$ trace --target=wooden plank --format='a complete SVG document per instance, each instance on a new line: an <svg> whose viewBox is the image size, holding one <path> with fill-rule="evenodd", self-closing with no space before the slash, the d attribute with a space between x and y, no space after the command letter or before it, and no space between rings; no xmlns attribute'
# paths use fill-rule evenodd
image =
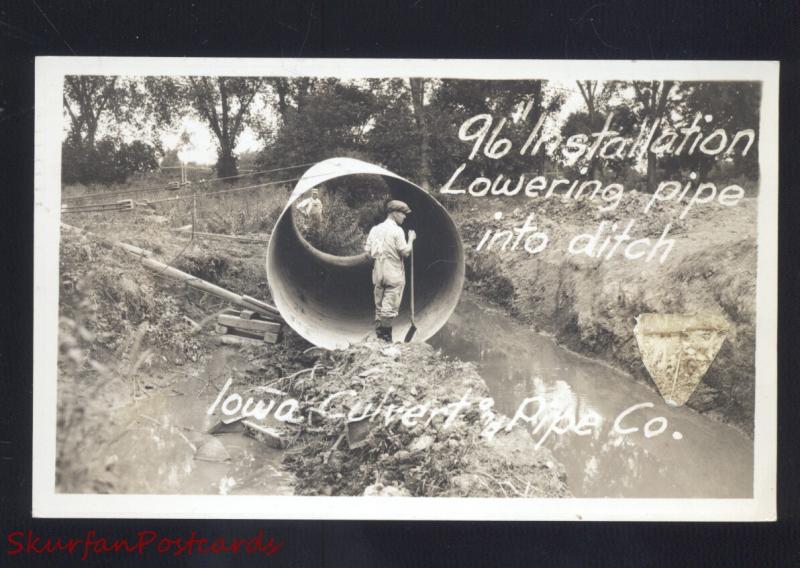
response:
<svg viewBox="0 0 800 568"><path fill-rule="evenodd" d="M263 426L250 420L243 420L242 423L245 427L245 430L247 434L266 443L267 445L276 449L284 449L288 447L290 443L290 439L288 435L280 430Z"/></svg>
<svg viewBox="0 0 800 568"><path fill-rule="evenodd" d="M264 342L261 340L238 336L228 335L220 336L220 342L227 345L246 346L263 346Z"/></svg>
<svg viewBox="0 0 800 568"><path fill-rule="evenodd" d="M266 303L251 297L244 295L243 294L242 298L245 303L250 304L256 307L261 312L266 312L274 315L280 317L280 313L275 306L270 305Z"/></svg>
<svg viewBox="0 0 800 568"><path fill-rule="evenodd" d="M238 329L262 332L268 332L277 333L280 329L281 325L279 323L261 320L249 320L234 316L226 315L219 315L217 321L219 324Z"/></svg>
<svg viewBox="0 0 800 568"><path fill-rule="evenodd" d="M181 282L190 287L215 296L246 309L263 314L265 318L278 322L282 322L282 318L276 308L253 298L240 295L189 274L149 257L151 252L124 243L114 242L113 244L122 248L128 252L142 257L142 264L147 268L159 274Z"/></svg>
<svg viewBox="0 0 800 568"><path fill-rule="evenodd" d="M272 344L278 343L277 342L279 338L279 334L278 333L274 333L266 332L263 337L264 342Z"/></svg>
<svg viewBox="0 0 800 568"><path fill-rule="evenodd" d="M118 243L118 245L128 252L140 256L144 256L148 257L152 255L152 252L129 244L123 243Z"/></svg>
<svg viewBox="0 0 800 568"><path fill-rule="evenodd" d="M229 328L228 334L251 339L255 339L263 342L263 333L249 330L244 330L233 328Z"/></svg>
<svg viewBox="0 0 800 568"><path fill-rule="evenodd" d="M169 277L182 282L191 287L216 296L234 304L240 305L244 307L242 296L191 275L151 258L143 257L142 264L146 267L156 272L160 275Z"/></svg>
<svg viewBox="0 0 800 568"><path fill-rule="evenodd" d="M243 243L258 244L268 244L268 240L244 236L213 233L195 231L194 235L198 237L209 238L213 238L225 240L229 240ZM171 230L175 232L185 233L191 231L191 225Z"/></svg>

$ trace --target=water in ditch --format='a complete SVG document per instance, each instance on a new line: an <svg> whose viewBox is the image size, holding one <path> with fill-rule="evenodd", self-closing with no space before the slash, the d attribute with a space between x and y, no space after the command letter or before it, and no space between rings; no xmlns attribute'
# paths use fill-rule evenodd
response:
<svg viewBox="0 0 800 568"><path fill-rule="evenodd" d="M541 403L556 416L572 416L580 434L572 430L564 432L571 420L563 420L555 430L546 423L537 430L541 421L517 422L530 430L532 452L538 444L549 447L566 468L569 487L575 497L660 498L664 497L747 498L752 496L753 474L753 442L736 428L715 421L688 408L668 406L657 391L606 365L583 357L558 346L550 338L532 331L501 311L479 305L474 299L465 296L446 326L428 342L449 356L476 363L489 388L497 409L512 417L527 398L536 398L524 407L527 416L533 416Z"/></svg>
<svg viewBox="0 0 800 568"><path fill-rule="evenodd" d="M284 453L240 432L234 432L212 435L207 432L218 422L218 418L207 414L225 380L223 372L235 374L248 363L229 348L221 348L213 353L206 369L199 369L182 376L178 373L169 387L162 388L155 394L121 409L115 420L122 426L104 451L104 458L113 474L114 486L112 492L121 493L194 494L242 494L293 495L292 476L280 465ZM224 449L218 462L198 459L197 450L205 444L219 442Z"/></svg>

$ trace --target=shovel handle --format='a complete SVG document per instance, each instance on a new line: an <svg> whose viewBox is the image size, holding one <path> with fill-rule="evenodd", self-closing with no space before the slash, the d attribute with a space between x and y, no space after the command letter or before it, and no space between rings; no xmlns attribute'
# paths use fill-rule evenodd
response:
<svg viewBox="0 0 800 568"><path fill-rule="evenodd" d="M413 242L410 256L411 272L411 321L413 325L415 322L415 301L414 278L414 255Z"/></svg>

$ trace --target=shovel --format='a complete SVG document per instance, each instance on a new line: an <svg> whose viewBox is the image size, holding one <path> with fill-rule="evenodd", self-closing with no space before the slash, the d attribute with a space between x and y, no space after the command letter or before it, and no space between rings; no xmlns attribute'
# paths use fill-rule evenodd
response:
<svg viewBox="0 0 800 568"><path fill-rule="evenodd" d="M411 306L411 326L405 336L404 342L408 343L412 340L417 330L415 323L415 304L414 281L414 252L412 247L410 256L411 274L411 292L410 296Z"/></svg>

